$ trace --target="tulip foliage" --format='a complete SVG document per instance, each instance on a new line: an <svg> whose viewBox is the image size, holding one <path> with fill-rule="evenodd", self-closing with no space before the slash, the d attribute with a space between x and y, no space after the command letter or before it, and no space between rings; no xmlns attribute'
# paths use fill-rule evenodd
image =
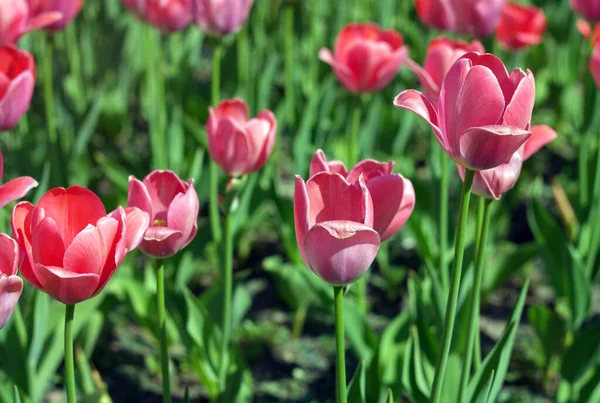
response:
<svg viewBox="0 0 600 403"><path fill-rule="evenodd" d="M268 402L381 402L452 403L534 401L595 402L600 394L600 327L597 283L600 259L600 0L435 0L257 1L249 0L0 0L0 402L209 401L223 403Z"/></svg>

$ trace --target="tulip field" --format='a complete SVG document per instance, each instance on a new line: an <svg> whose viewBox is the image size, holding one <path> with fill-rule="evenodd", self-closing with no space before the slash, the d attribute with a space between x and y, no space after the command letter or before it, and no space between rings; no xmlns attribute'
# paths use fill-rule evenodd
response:
<svg viewBox="0 0 600 403"><path fill-rule="evenodd" d="M208 402L467 403L516 402L600 403L600 0L0 0L0 403Z"/></svg>

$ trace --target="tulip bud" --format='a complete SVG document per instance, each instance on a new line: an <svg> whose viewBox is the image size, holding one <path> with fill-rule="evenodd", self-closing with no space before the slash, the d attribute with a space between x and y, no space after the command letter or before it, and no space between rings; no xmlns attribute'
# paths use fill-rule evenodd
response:
<svg viewBox="0 0 600 403"><path fill-rule="evenodd" d="M0 329L4 327L10 318L19 299L23 288L23 281L17 275L18 265L20 256L19 247L15 241L5 234L0 234Z"/></svg>
<svg viewBox="0 0 600 403"><path fill-rule="evenodd" d="M210 35L220 37L236 32L240 29L247 19L254 0L223 0L219 1L209 0L196 0L196 23L201 30Z"/></svg>
<svg viewBox="0 0 600 403"><path fill-rule="evenodd" d="M59 13L53 12L45 13L41 13L35 16L31 14L28 0L0 0L0 44L15 44L24 33L46 26L60 20L63 16Z"/></svg>
<svg viewBox="0 0 600 403"><path fill-rule="evenodd" d="M164 32L170 33L182 30L189 26L193 19L194 9L193 0L121 0L124 6L134 13L141 19L146 21L153 26Z"/></svg>
<svg viewBox="0 0 600 403"><path fill-rule="evenodd" d="M512 50L517 50L541 43L546 28L547 22L544 12L540 9L534 6L530 6L513 3L506 6L499 24L496 30L496 36L501 45L506 48Z"/></svg>
<svg viewBox="0 0 600 403"><path fill-rule="evenodd" d="M6 131L14 128L22 116L26 113L29 108L33 93L36 73L34 59L29 53L18 49L11 45L0 46L0 76L0 131Z"/></svg>

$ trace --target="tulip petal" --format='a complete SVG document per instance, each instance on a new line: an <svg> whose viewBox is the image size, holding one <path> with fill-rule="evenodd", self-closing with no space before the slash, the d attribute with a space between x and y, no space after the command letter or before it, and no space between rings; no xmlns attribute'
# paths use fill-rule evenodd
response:
<svg viewBox="0 0 600 403"><path fill-rule="evenodd" d="M386 60L390 53L390 48L387 44L364 40L358 40L349 45L345 54L345 60L340 60L350 70L356 84L356 91L360 92L367 91L376 91L382 88L383 86L378 85L376 73L378 65L384 57Z"/></svg>
<svg viewBox="0 0 600 403"><path fill-rule="evenodd" d="M294 198L294 214L295 232L299 251L305 265L310 268L306 259L304 248L304 239L308 231L314 222L311 223L310 212L310 203L305 183L300 176L296 175L295 179Z"/></svg>
<svg viewBox="0 0 600 403"><path fill-rule="evenodd" d="M334 160L328 161L324 153L321 149L318 149L313 156L311 160L309 176L311 177L320 172L324 172L337 173L345 177L347 176L348 172L343 162L338 160Z"/></svg>
<svg viewBox="0 0 600 403"><path fill-rule="evenodd" d="M483 197L491 197L497 200L506 192L514 187L519 176L522 167L523 159L520 152L515 152L508 162L500 165L492 169L476 172L473 183L472 188L473 193Z"/></svg>
<svg viewBox="0 0 600 403"><path fill-rule="evenodd" d="M32 239L31 234L31 214L34 207L30 202L20 202L14 207L11 219L11 224L13 236L19 245L20 249L24 252L24 258L21 264L21 273L23 277L35 287L40 289L41 285L38 280L33 269L34 266L32 254L32 247L31 243Z"/></svg>
<svg viewBox="0 0 600 403"><path fill-rule="evenodd" d="M253 147L258 151L256 155L257 157L252 166L252 170L255 171L263 167L273 150L275 143L275 136L277 128L277 123L275 115L269 110L260 111L255 119L266 123L269 125L265 135L260 142L261 136L256 136L253 128L252 130L246 125L246 129L250 135L249 142L253 143Z"/></svg>
<svg viewBox="0 0 600 403"><path fill-rule="evenodd" d="M372 87L370 91L378 91L388 85L393 78L397 75L400 68L407 58L408 52L408 48L404 46L395 51L377 68L375 80L377 84Z"/></svg>
<svg viewBox="0 0 600 403"><path fill-rule="evenodd" d="M170 228L181 232L184 244L180 245L179 250L191 242L193 238L191 236L194 228L197 228L197 218L199 210L199 204L198 197L193 185L193 181L192 181L186 193L177 195L171 204L168 214L167 225Z"/></svg>
<svg viewBox="0 0 600 403"><path fill-rule="evenodd" d="M413 211L415 203L415 192L411 181L402 177L400 174L389 175L376 177L367 182L367 186L372 196L374 208L374 214L373 227L380 235L382 242L388 239L393 235L406 223Z"/></svg>
<svg viewBox="0 0 600 403"><path fill-rule="evenodd" d="M430 96L436 96L439 94L440 88L433 77L425 68L419 65L419 64L408 58L405 62L406 65L417 77L426 94ZM444 80L440 80L440 84L441 82Z"/></svg>
<svg viewBox="0 0 600 403"><path fill-rule="evenodd" d="M65 246L58 226L52 217L45 217L32 234L32 255L34 263L39 263L43 265L62 267L65 253Z"/></svg>
<svg viewBox="0 0 600 403"><path fill-rule="evenodd" d="M151 220L154 220L154 214L153 210L152 201L147 189L143 182L137 179L133 175L129 177L127 203L128 207L136 207L144 211L149 215Z"/></svg>
<svg viewBox="0 0 600 403"><path fill-rule="evenodd" d="M415 90L405 90L394 99L394 106L408 110L416 114L427 122L431 126L438 141L442 147L446 152L450 151L448 143L443 134L439 124L438 114L434 106L427 96Z"/></svg>
<svg viewBox="0 0 600 403"><path fill-rule="evenodd" d="M63 17L62 13L58 12L46 12L41 14L33 16L28 22L25 33L27 32L43 28L56 22L60 21Z"/></svg>
<svg viewBox="0 0 600 403"><path fill-rule="evenodd" d="M125 211L125 224L124 246L126 250L126 253L138 247L142 240L150 222L148 214L141 210L136 208L127 208Z"/></svg>
<svg viewBox="0 0 600 403"><path fill-rule="evenodd" d="M248 171L251 162L250 147L248 136L246 132L235 124L233 120L229 118L225 118L219 121L217 136L221 166L222 170L229 176L238 176Z"/></svg>
<svg viewBox="0 0 600 403"><path fill-rule="evenodd" d="M149 196L153 215L152 220L167 220L167 215L170 204L175 196L186 191L185 185L174 172L167 170L154 170L143 179L143 184L146 189ZM138 207L144 211L149 212L136 204L131 206Z"/></svg>
<svg viewBox="0 0 600 403"><path fill-rule="evenodd" d="M508 161L511 157L531 135L531 132L518 128L506 126L486 126L482 127L475 127L467 130L460 140L460 153L461 159L455 161L469 169L478 170L484 170L493 168Z"/></svg>
<svg viewBox="0 0 600 403"><path fill-rule="evenodd" d="M440 141L441 146L448 154L453 155L456 153L456 141L455 137L456 117L456 109L458 98L460 95L464 82L473 64L469 56L478 56L472 53L467 53L453 64L443 81L440 91L437 109L437 119L434 123L440 130L443 134L444 142ZM438 135L438 140L443 136Z"/></svg>
<svg viewBox="0 0 600 403"><path fill-rule="evenodd" d="M557 133L550 127L546 125L537 125L531 127L532 136L524 142L523 156L523 160L527 160L535 153L544 146L552 141L557 137Z"/></svg>
<svg viewBox="0 0 600 403"><path fill-rule="evenodd" d="M155 227L151 226L146 231L143 242L141 243L139 248L145 253L150 256L164 258L173 255L179 250L183 240L183 232L164 227Z"/></svg>
<svg viewBox="0 0 600 403"><path fill-rule="evenodd" d="M338 79L347 90L351 92L358 92L359 88L355 78L352 72L346 65L342 63L337 61L334 56L330 50L325 48L321 48L318 54L318 58L322 61L330 65L333 69L334 73Z"/></svg>
<svg viewBox="0 0 600 403"><path fill-rule="evenodd" d="M354 166L347 175L346 179L349 183L353 183L357 182L360 176L362 175L365 182L368 184L371 179L377 177L391 174L394 166L394 162L383 163L372 159L367 159L361 161Z"/></svg>
<svg viewBox="0 0 600 403"><path fill-rule="evenodd" d="M19 177L8 182L0 186L0 209L10 203L23 197L33 188L38 187L38 182L34 179L30 177Z"/></svg>
<svg viewBox="0 0 600 403"><path fill-rule="evenodd" d="M61 267L51 266L46 266L38 263L34 266L36 272L45 292L53 298L65 304L70 305L85 301L93 296L98 286L99 280L99 275L90 273L81 274L68 271Z"/></svg>
<svg viewBox="0 0 600 403"><path fill-rule="evenodd" d="M214 110L214 117L217 121L222 119L227 118L231 119L240 125L244 125L248 121L249 117L249 108L246 102L240 98L232 98L234 99L225 100L219 103L219 104Z"/></svg>
<svg viewBox="0 0 600 403"><path fill-rule="evenodd" d="M119 234L120 225L119 221L112 217L108 216L107 217L103 217L98 220L96 227L98 229L102 243L102 249L103 253L102 260L103 265L106 265L108 260L115 260L114 252L114 248L115 240Z"/></svg>
<svg viewBox="0 0 600 403"><path fill-rule="evenodd" d="M4 95L0 100L0 130L10 130L16 126L22 116L29 108L34 88L35 78L31 71L25 71L11 81Z"/></svg>
<svg viewBox="0 0 600 403"><path fill-rule="evenodd" d="M521 76L519 71L513 71L511 74L511 79L518 80L518 84L510 102L506 107L503 119L503 125L525 128L529 125L530 122L535 100L535 88L533 76L530 72ZM518 78L512 78L518 75L520 76Z"/></svg>
<svg viewBox="0 0 600 403"><path fill-rule="evenodd" d="M363 275L373 262L380 247L380 238L377 232L365 225L350 221L326 221L318 224L311 228L305 237L304 244L308 264L312 271L324 280L333 285L344 285L354 282Z"/></svg>
<svg viewBox="0 0 600 403"><path fill-rule="evenodd" d="M19 299L23 288L23 282L21 278L17 276L4 276L0 275L0 329L4 327L10 318Z"/></svg>
<svg viewBox="0 0 600 403"><path fill-rule="evenodd" d="M20 258L20 254L19 247L16 241L11 238L5 234L0 234L0 276L12 276L17 274L18 269L18 265Z"/></svg>
<svg viewBox="0 0 600 403"><path fill-rule="evenodd" d="M102 238L103 238L99 231L95 226L90 224L75 237L64 253L63 266L66 271L78 274L93 274L100 275L105 262L106 253ZM107 245L106 248L108 248L113 245Z"/></svg>

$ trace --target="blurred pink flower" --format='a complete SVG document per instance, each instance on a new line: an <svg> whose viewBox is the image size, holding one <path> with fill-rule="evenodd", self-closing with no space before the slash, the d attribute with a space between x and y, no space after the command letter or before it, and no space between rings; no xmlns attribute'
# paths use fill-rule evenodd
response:
<svg viewBox="0 0 600 403"><path fill-rule="evenodd" d="M10 318L19 299L23 288L23 282L21 278L17 276L18 266L20 255L19 247L15 241L6 234L0 234L0 329L4 327Z"/></svg>
<svg viewBox="0 0 600 403"><path fill-rule="evenodd" d="M539 44L542 40L546 29L547 21L543 10L534 6L511 3L506 6L503 14L495 33L497 39L502 46L511 50L517 50Z"/></svg>
<svg viewBox="0 0 600 403"><path fill-rule="evenodd" d="M194 7L193 0L120 0L124 5L141 19L146 21L156 28L164 32L171 33L185 29L193 21L194 11Z"/></svg>
<svg viewBox="0 0 600 403"><path fill-rule="evenodd" d="M84 2L84 0L28 0L30 7L30 14L32 18L37 18L48 13L59 13L62 17L61 19L45 27L45 29L52 31L62 30L76 18L79 13Z"/></svg>
<svg viewBox="0 0 600 403"><path fill-rule="evenodd" d="M596 85L600 90L600 41L596 41L592 53L589 63L589 68L596 84Z"/></svg>
<svg viewBox="0 0 600 403"><path fill-rule="evenodd" d="M0 44L15 44L23 34L35 29L42 28L61 19L62 15L56 12L41 13L31 18L28 0L0 0Z"/></svg>
<svg viewBox="0 0 600 403"><path fill-rule="evenodd" d="M240 29L247 19L254 0L195 0L196 10L196 23L201 30L210 35L221 37L236 32Z"/></svg>
<svg viewBox="0 0 600 403"><path fill-rule="evenodd" d="M11 45L0 46L0 131L5 131L13 129L29 108L34 88L36 71L33 57L27 52L18 49Z"/></svg>
<svg viewBox="0 0 600 403"><path fill-rule="evenodd" d="M0 186L0 209L10 203L23 197L32 189L38 186L38 182L34 179L30 177L19 177L1 185ZM2 155L0 152L0 182L2 179L4 165Z"/></svg>
<svg viewBox="0 0 600 403"><path fill-rule="evenodd" d="M570 0L571 6L574 10L588 20L595 22L600 22L600 0Z"/></svg>

